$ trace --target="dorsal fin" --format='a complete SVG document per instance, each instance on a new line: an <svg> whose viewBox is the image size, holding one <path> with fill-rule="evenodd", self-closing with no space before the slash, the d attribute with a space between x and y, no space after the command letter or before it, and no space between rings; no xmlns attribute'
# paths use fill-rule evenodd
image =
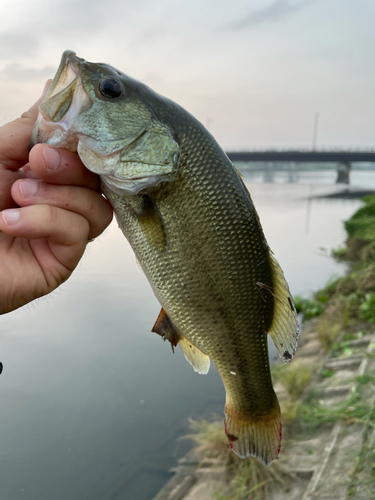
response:
<svg viewBox="0 0 375 500"><path fill-rule="evenodd" d="M235 170L239 176L242 181L243 181L244 177L242 173L236 168L234 166Z"/></svg>
<svg viewBox="0 0 375 500"><path fill-rule="evenodd" d="M280 356L285 363L290 361L296 352L299 329L297 319L297 314L291 294L283 273L278 263L270 250L270 261L272 269L273 279L273 289L268 291L274 296L274 309L273 320L269 332L268 332Z"/></svg>
<svg viewBox="0 0 375 500"><path fill-rule="evenodd" d="M184 336L180 335L179 344L186 359L193 367L195 371L201 374L207 374L209 370L210 366L210 360L209 356L205 354L200 350L196 347L187 339Z"/></svg>

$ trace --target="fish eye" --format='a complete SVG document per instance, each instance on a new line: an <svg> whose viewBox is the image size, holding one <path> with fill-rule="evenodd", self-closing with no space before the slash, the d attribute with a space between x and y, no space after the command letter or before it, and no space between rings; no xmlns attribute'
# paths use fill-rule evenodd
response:
<svg viewBox="0 0 375 500"><path fill-rule="evenodd" d="M99 90L102 95L109 98L116 98L122 95L122 87L118 81L112 78L105 78L100 82L99 86Z"/></svg>

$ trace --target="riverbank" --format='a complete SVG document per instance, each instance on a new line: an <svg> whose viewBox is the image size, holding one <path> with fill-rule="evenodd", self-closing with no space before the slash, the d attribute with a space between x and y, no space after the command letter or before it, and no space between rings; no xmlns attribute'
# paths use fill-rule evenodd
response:
<svg viewBox="0 0 375 500"><path fill-rule="evenodd" d="M281 458L268 469L253 459L239 460L229 451L221 430L222 424L203 422L194 423L197 447L181 460L172 478L153 500L253 500L257 499L320 500L374 499L375 469L375 330L375 196L365 198L365 204L345 225L348 235L346 246L336 251L336 256L351 263L348 273L314 294L313 298L298 303L305 317L319 315L305 324L295 361L287 366L277 366L273 369L274 385L282 407L284 434Z"/></svg>

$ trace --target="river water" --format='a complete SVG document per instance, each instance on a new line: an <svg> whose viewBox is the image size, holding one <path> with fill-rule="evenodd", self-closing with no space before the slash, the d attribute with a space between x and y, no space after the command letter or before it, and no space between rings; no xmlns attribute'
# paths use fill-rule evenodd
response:
<svg viewBox="0 0 375 500"><path fill-rule="evenodd" d="M152 498L169 477L168 469L185 453L188 444L176 438L186 431L187 418L209 417L214 411L223 415L224 391L221 380L213 366L206 377L196 374L177 348L173 355L170 346L150 331L160 308L125 239L114 224L89 247L81 263L71 279L50 296L0 318L0 358L5 367L0 379L0 500L117 500L122 499L147 500ZM331 276L343 274L345 267L334 262L329 256L331 249L342 244L345 237L342 224L361 204L360 200L313 198L338 190L334 184L335 172L302 172L291 179L288 173L278 172L273 183L264 183L261 173L245 173L245 179L258 211L268 241L284 271L293 293L307 295L324 284ZM359 187L375 186L375 172L352 172L352 183Z"/></svg>

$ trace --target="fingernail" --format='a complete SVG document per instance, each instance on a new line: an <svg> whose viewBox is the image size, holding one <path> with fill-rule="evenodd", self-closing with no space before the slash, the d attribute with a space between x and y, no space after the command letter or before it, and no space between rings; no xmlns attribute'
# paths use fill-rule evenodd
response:
<svg viewBox="0 0 375 500"><path fill-rule="evenodd" d="M13 225L17 223L20 217L20 213L18 209L10 209L2 212L2 218L4 222L8 225Z"/></svg>
<svg viewBox="0 0 375 500"><path fill-rule="evenodd" d="M60 163L60 156L56 150L51 147L45 146L43 149L43 153L46 164L46 169L49 170L55 170L59 167Z"/></svg>
<svg viewBox="0 0 375 500"><path fill-rule="evenodd" d="M26 177L29 179L38 179L40 178L36 175L34 173L31 169L29 164L28 164L21 168L20 167L20 171L24 173L25 177Z"/></svg>
<svg viewBox="0 0 375 500"><path fill-rule="evenodd" d="M20 191L23 198L28 198L33 197L36 193L38 189L39 185L39 183L40 182L29 179L31 180L21 180L19 186Z"/></svg>

